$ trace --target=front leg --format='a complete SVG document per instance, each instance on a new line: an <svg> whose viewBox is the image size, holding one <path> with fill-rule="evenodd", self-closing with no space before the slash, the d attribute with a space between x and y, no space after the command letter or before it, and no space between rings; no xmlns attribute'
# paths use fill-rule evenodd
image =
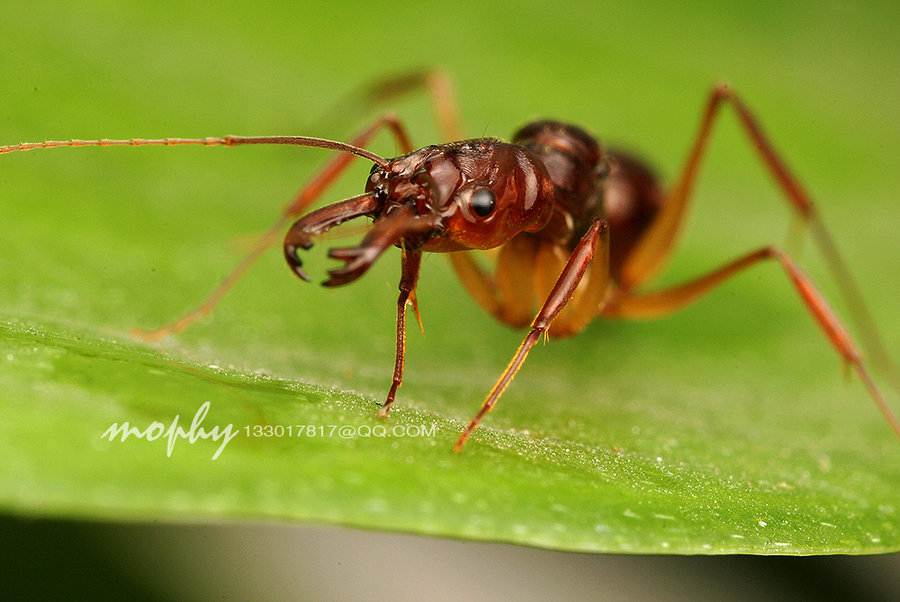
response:
<svg viewBox="0 0 900 602"><path fill-rule="evenodd" d="M391 386L385 402L376 416L386 418L394 401L397 389L401 386L405 357L405 320L407 304L416 287L421 259L421 250L411 250L404 248L402 254L402 273L399 288L400 292L398 298L397 313L395 367Z"/></svg>
<svg viewBox="0 0 900 602"><path fill-rule="evenodd" d="M461 450L471 433L478 425L483 417L490 411L523 364L530 350L549 329L551 324L577 294L573 310L565 320L575 320L579 325L583 315L595 316L599 308L599 301L594 301L608 286L608 226L605 219L597 218L573 251L540 310L532 321L530 330L505 370L489 393L480 410L460 436L454 448L457 453ZM589 268L598 270L589 276L585 287L580 287ZM596 256L599 261L591 265Z"/></svg>

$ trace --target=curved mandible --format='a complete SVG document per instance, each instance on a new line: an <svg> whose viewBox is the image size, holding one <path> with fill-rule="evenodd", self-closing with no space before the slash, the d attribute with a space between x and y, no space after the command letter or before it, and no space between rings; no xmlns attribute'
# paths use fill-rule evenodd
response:
<svg viewBox="0 0 900 602"><path fill-rule="evenodd" d="M332 249L328 252L329 257L343 261L345 266L328 271L329 277L322 285L331 287L343 285L353 281L362 276L381 254L388 248L396 244L406 237L425 233L433 230L440 224L440 217L433 215L423 216L417 215L414 206L404 206L397 209L375 223L374 227L367 234L358 246Z"/></svg>
<svg viewBox="0 0 900 602"><path fill-rule="evenodd" d="M284 255L288 264L297 276L308 283L311 279L302 268L302 263L297 254L298 249L309 250L313 245L312 236L319 235L351 219L367 215L371 215L378 209L378 203L369 192L361 195L312 211L296 221L286 234L284 242Z"/></svg>

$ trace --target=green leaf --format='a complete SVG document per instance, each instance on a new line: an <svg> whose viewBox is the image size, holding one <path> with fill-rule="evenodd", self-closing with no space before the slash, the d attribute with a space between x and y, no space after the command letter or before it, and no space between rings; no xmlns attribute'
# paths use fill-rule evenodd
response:
<svg viewBox="0 0 900 602"><path fill-rule="evenodd" d="M465 296L442 257L426 257L418 296L426 334L409 329L406 378L389 421L374 418L392 377L398 252L388 253L362 280L336 291L304 284L291 276L277 250L268 253L209 317L156 345L131 339L130 328L160 326L200 302L239 259L247 235L266 230L301 182L329 155L325 151L276 148L121 148L38 151L0 156L0 508L18 515L188 521L267 519L328 523L585 551L664 553L871 553L900 550L900 447L857 379L842 380L840 363L776 266L759 266L672 318L647 323L596 322L575 338L540 345L461 455L450 449L523 337L495 323ZM472 134L506 135L534 114L563 116L652 155L669 178L676 174L710 83L725 75L741 91L813 194L858 280L893 357L900 337L895 241L898 122L889 85L897 69L896 38L876 13L821 13L800 3L771 14L673 9L650 3L630 13L612 6L581 20L524 3L514 16L490 4L432 19L398 10L390 23L420 55L378 68L361 58L358 30L383 10L370 2L339 17L276 3L258 8L267 19L238 21L226 10L210 15L171 5L143 15L140 4L76 9L63 2L45 13L4 7L0 28L12 59L1 62L0 144L49 139L297 133L345 138L371 115L326 124L316 119L355 86L426 63L443 63L457 77L462 114ZM790 214L729 114L719 125L680 250L660 283L679 282L762 244L783 242ZM202 427L234 428L231 442L179 439L103 438L113 424L160 432L175 421L186 429L206 406ZM418 143L435 141L427 100L413 95L397 103ZM789 246L843 315L836 289L810 244ZM360 162L324 199L331 201L357 193L368 169ZM306 264L315 278L329 267L327 239L309 254ZM441 55L440 33L456 30L452 57ZM539 20L543 27L540 48L523 31ZM844 26L869 40L865 45L833 34ZM685 30L694 34L691 51L673 52ZM464 24L500 24L490 35ZM395 152L386 138L374 146L382 155ZM782 30L787 22L809 22L803 31ZM588 69L585 56L603 56Z"/></svg>

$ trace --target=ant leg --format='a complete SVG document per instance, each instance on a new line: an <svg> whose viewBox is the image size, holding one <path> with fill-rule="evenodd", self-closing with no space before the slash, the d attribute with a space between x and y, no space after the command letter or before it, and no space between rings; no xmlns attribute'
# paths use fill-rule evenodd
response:
<svg viewBox="0 0 900 602"><path fill-rule="evenodd" d="M440 216L418 216L414 207L406 206L377 221L358 246L330 249L328 256L344 262L344 266L328 271L329 279L321 284L325 286L340 286L356 280L370 267L385 250L399 243L402 249L402 270L399 288L395 366L392 386L379 416L386 416L402 381L405 353L405 319L407 302L411 303L418 317L414 294L418 278L421 255L420 249L409 250L402 245L404 237L432 231L440 222ZM285 256L297 275L308 281L296 254L297 248L310 248L310 235L325 231L343 220L368 214L376 207L369 193L311 212L296 222L286 237Z"/></svg>
<svg viewBox="0 0 900 602"><path fill-rule="evenodd" d="M812 220L814 215L813 206L808 196L797 180L791 175L786 165L762 131L757 121L737 95L723 83L713 88L707 99L700 125L680 176L666 197L661 209L628 258L623 269L623 287L630 288L648 280L662 265L671 253L685 217L700 165L716 118L719 114L724 101L730 101L737 111L739 120L769 170L786 195L788 200L805 220Z"/></svg>
<svg viewBox="0 0 900 602"><path fill-rule="evenodd" d="M602 308L608 293L610 276L609 257L609 229L604 219L599 235L599 239L595 248L594 258L574 292L568 304L563 308L550 325L549 332L550 337L569 337L582 331L597 316L598 308ZM554 285L551 275L560 273L564 268L566 260L563 250L557 244L543 243L538 252L535 267L535 287L540 299L548 297Z"/></svg>
<svg viewBox="0 0 900 602"><path fill-rule="evenodd" d="M501 304L496 284L491 275L487 274L469 252L460 251L448 253L448 258L458 278L472 298L486 311L500 321L507 323L502 317Z"/></svg>
<svg viewBox="0 0 900 602"><path fill-rule="evenodd" d="M462 284L478 304L499 321L515 328L523 328L529 324L538 303L547 298L555 283L555 277L563 271L568 259L564 249L555 244L525 236L515 238L500 248L494 274L486 273L470 252L453 252L449 258ZM603 254L603 259L592 264L570 302L551 324L549 334L554 337L568 337L580 332L596 317L598 310L606 295L609 272L607 233L603 230L604 243L596 251Z"/></svg>
<svg viewBox="0 0 900 602"><path fill-rule="evenodd" d="M352 92L333 106L324 120L328 123L346 119L347 114L364 114L371 111L377 106L410 93L425 89L431 101L433 113L443 140L449 142L464 139L464 131L459 114L451 77L444 70L434 69L419 69L392 77L374 81ZM420 328L424 332L414 289L409 297Z"/></svg>
<svg viewBox="0 0 900 602"><path fill-rule="evenodd" d="M823 330L832 345L846 363L852 366L864 384L872 398L898 437L900 437L900 423L869 374L855 345L841 322L811 281L789 257L778 248L769 246L759 249L692 281L659 291L644 294L622 293L609 301L601 311L603 317L626 318L646 318L657 317L674 312L707 293L733 275L763 260L774 259L779 261L803 302Z"/></svg>
<svg viewBox="0 0 900 602"><path fill-rule="evenodd" d="M426 82L432 101L435 114L445 141L450 142L465 138L464 131L460 118L451 79L446 72L438 70L429 72L426 77Z"/></svg>
<svg viewBox="0 0 900 602"><path fill-rule="evenodd" d="M321 195L347 168L356 156L342 153L330 160L303 186L290 203L286 205L278 219L265 233L260 236L255 246L244 258L221 282L202 304L171 323L154 330L134 329L132 334L146 341L153 341L161 339L170 334L179 332L201 317L209 314L223 297L263 253L267 249L278 240L283 230L293 218L298 216ZM385 114L350 140L350 144L361 147L368 144L377 133L387 126L404 152L411 152L412 146L403 124L393 115Z"/></svg>
<svg viewBox="0 0 900 602"><path fill-rule="evenodd" d="M478 425L484 416L490 411L523 364L529 352L542 335L546 335L551 323L574 296L596 253L605 259L608 248L608 226L604 218L597 218L576 246L543 305L531 323L531 329L501 376L489 393L480 410L461 434L453 450L459 452L465 444L471 433ZM607 282L597 282L594 287L605 289ZM590 316L596 315L596 305L590 305ZM608 267L597 273L606 274Z"/></svg>
<svg viewBox="0 0 900 602"><path fill-rule="evenodd" d="M472 252L462 251L448 253L448 258L461 283L478 304L497 320L514 328L522 328L528 325L533 315L535 303L534 289L534 276L538 250L540 245L537 239L526 236L512 238L499 249L494 274L487 273L479 264Z"/></svg>
<svg viewBox="0 0 900 602"><path fill-rule="evenodd" d="M367 110L377 102L381 102L425 88L432 102L432 109L444 142L460 140L465 137L451 80L448 74L441 70L424 69L414 71L391 78L374 82L352 93L343 101L336 105L335 115L342 116L349 110ZM454 252L447 255L458 277L469 292L483 308L500 321L518 327L527 326L532 308L530 303L518 311L508 303L502 310L496 285L480 268L470 253ZM507 273L522 273L522 270L515 270L516 265L524 267L526 273L531 273L526 260L534 254L525 250L521 253L510 253L513 265L507 266ZM420 327L424 331L418 309L415 291L409 296Z"/></svg>
<svg viewBox="0 0 900 602"><path fill-rule="evenodd" d="M447 73L441 70L429 69L420 69L392 77L376 80L354 90L332 107L321 121L337 123L347 121L347 114L364 115L373 112L377 106L383 106L391 100L425 89L431 100L433 112L442 137L445 142L461 140L464 136L451 79Z"/></svg>
<svg viewBox="0 0 900 602"><path fill-rule="evenodd" d="M900 390L900 373L889 357L881 341L874 323L851 274L817 212L809 195L787 166L763 130L758 120L738 95L725 84L718 84L709 94L698 131L680 176L675 185L669 192L659 213L632 251L622 270L622 285L626 290L647 281L662 265L671 253L685 216L700 164L716 118L724 102L729 102L736 112L740 124L771 175L811 232L848 305L851 318L856 326L874 364L886 373L895 389Z"/></svg>
<svg viewBox="0 0 900 602"><path fill-rule="evenodd" d="M400 291L397 307L397 321L395 365L391 387L384 403L376 416L386 418L394 401L397 390L402 383L405 355L405 319L407 302L414 293L418 278L421 258L421 251L413 251L404 248L402 252L402 273L399 287Z"/></svg>

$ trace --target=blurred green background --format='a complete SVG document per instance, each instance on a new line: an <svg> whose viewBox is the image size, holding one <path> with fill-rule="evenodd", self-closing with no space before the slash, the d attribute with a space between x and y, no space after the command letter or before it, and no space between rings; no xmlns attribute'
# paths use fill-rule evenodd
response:
<svg viewBox="0 0 900 602"><path fill-rule="evenodd" d="M422 66L442 66L455 78L463 121L471 135L507 135L529 119L550 115L582 124L611 144L630 146L648 156L668 177L677 173L709 85L726 78L745 96L810 190L855 272L893 356L898 355L896 239L898 156L896 7L889 3L792 3L764 7L750 3L520 3L333 3L323 6L276 3L188 5L184 3L34 2L0 8L0 130L3 144L47 139L260 134L304 134L345 138L371 116L322 120L338 100L362 84ZM130 326L161 324L200 299L234 262L240 236L263 230L322 155L290 149L146 150L35 152L3 158L0 178L5 254L18 262L0 262L0 307L4 320L61 324L124 341ZM896 478L896 443L857 387L841 389L837 362L775 269L760 268L680 315L656 324L594 324L583 336L539 349L491 419L494 428L547 428L556 416L582 418L578 411L519 406L528 390L550 397L568 396L573 380L588 389L652 400L663 387L679 400L665 415L682 439L702 416L680 417L694 397L718 398L730 424L717 431L740 441L747 424L769 425L784 442L800 417L791 410L747 404L801 388L807 398L863 416L861 438L830 421L831 444L873 448ZM348 388L378 399L389 378L396 265L389 257L359 284L336 291L300 287L288 277L277 253L270 253L215 315L163 349L187 361ZM398 403L461 420L468 417L520 338L495 324L462 295L443 262L432 258L424 267L420 296L427 337L411 332L408 375ZM758 245L785 240L791 218L729 115L719 125L680 252L661 282L675 282ZM390 106L403 116L419 144L434 142L437 135L425 98L412 96ZM832 299L836 295L812 247L801 258ZM367 170L362 164L328 197L337 199L357 192ZM650 453L654 445L628 430L606 440ZM444 357L465 358L473 368L448 382ZM308 260L315 276L326 265L320 250ZM599 374L585 383L583 366L594 362ZM327 348L303 346L312 336L328 342ZM85 272L109 286L84 286ZM127 255L109 257L110 240ZM391 144L383 140L377 152L392 154ZM578 438L562 423L555 433ZM793 453L817 442L800 439ZM59 527L90 539L83 528ZM170 250L160 265L158 247Z"/></svg>

